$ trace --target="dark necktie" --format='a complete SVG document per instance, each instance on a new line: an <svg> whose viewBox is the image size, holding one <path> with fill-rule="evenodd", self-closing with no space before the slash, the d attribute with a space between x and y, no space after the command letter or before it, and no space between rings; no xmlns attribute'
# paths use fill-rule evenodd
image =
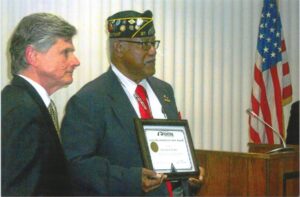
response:
<svg viewBox="0 0 300 197"><path fill-rule="evenodd" d="M58 119L56 107L54 102L51 100L49 106L48 105L48 110L50 114L54 125L57 132L58 134L59 132L59 128Z"/></svg>
<svg viewBox="0 0 300 197"><path fill-rule="evenodd" d="M150 107L149 106L148 100L148 96L146 91L143 86L139 85L138 85L135 91L135 96L137 100L139 107L140 114L142 119L151 119L153 118Z"/></svg>
<svg viewBox="0 0 300 197"><path fill-rule="evenodd" d="M148 96L146 91L143 86L139 85L138 85L135 91L136 95L135 96L138 102L140 114L142 119L151 119L153 118L148 102ZM169 193L169 197L173 197L173 195L172 186L170 181L166 181L166 183L167 189Z"/></svg>

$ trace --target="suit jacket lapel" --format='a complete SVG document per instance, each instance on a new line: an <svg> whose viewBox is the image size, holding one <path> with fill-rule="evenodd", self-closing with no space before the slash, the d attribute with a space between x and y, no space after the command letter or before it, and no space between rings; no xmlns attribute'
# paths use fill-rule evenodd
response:
<svg viewBox="0 0 300 197"><path fill-rule="evenodd" d="M52 124L52 121L50 114L48 117L46 114L48 114L48 110L39 94L38 93L31 84L26 81L26 80L19 76L15 75L11 83L12 85L20 87L23 89L26 89L29 94L32 98L39 106L42 112L42 114L45 114L45 119L46 117L47 123L54 125L53 126L55 130L54 124Z"/></svg>
<svg viewBox="0 0 300 197"><path fill-rule="evenodd" d="M166 114L168 119L177 119L178 117L175 101L173 98L173 97L170 92L169 92L165 89L163 89L157 82L156 84L152 77L148 77L147 80L151 87L154 92L159 100L162 106L164 113Z"/></svg>
<svg viewBox="0 0 300 197"><path fill-rule="evenodd" d="M138 118L138 116L135 111L123 88L122 87L117 77L113 72L111 68L107 72L110 82L108 83L112 85L111 86L108 92L108 94L111 99L112 103L112 107L115 112L117 117L124 128L124 129L129 130L131 134L134 129L133 118Z"/></svg>

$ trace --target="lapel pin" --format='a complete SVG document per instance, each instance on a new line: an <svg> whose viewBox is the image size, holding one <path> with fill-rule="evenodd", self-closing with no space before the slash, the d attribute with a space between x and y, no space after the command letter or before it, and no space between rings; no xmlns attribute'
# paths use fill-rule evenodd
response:
<svg viewBox="0 0 300 197"><path fill-rule="evenodd" d="M164 95L163 96L164 101L170 103L171 101L168 96Z"/></svg>

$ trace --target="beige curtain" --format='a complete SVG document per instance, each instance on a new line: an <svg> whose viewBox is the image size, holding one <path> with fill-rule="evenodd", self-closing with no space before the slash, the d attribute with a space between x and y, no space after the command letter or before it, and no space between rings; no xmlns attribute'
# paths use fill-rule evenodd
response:
<svg viewBox="0 0 300 197"><path fill-rule="evenodd" d="M196 148L203 149L238 151L246 151L248 139L248 117L245 111L249 106L257 36L258 27L263 0L1 0L1 89L10 81L7 57L7 41L17 23L23 16L35 12L50 12L60 15L76 26L79 32L74 41L76 52L81 61L81 66L75 71L73 84L55 93L53 98L57 105L60 120L64 113L64 108L68 99L86 83L106 71L109 65L106 49L107 36L105 19L111 14L120 10L133 9L139 11L150 9L154 13L157 38L162 41L157 56L157 71L156 76L170 83L174 88L178 106L184 118L188 120L194 143ZM294 91L294 100L299 99L299 0L283 0L279 3L291 72ZM289 105L285 110L286 124L289 114Z"/></svg>

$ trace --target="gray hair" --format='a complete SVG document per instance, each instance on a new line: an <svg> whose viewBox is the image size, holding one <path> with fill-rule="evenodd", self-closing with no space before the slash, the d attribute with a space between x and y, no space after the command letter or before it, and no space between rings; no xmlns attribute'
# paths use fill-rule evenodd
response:
<svg viewBox="0 0 300 197"><path fill-rule="evenodd" d="M76 28L63 19L55 15L47 13L37 13L26 16L22 19L16 28L12 36L10 41L9 50L11 58L11 74L18 74L20 71L26 69L28 65L26 61L25 54L25 50L28 45L32 45L36 50L41 52L45 52L56 42L58 38L62 38L66 40L72 40L72 38L77 32Z"/></svg>

